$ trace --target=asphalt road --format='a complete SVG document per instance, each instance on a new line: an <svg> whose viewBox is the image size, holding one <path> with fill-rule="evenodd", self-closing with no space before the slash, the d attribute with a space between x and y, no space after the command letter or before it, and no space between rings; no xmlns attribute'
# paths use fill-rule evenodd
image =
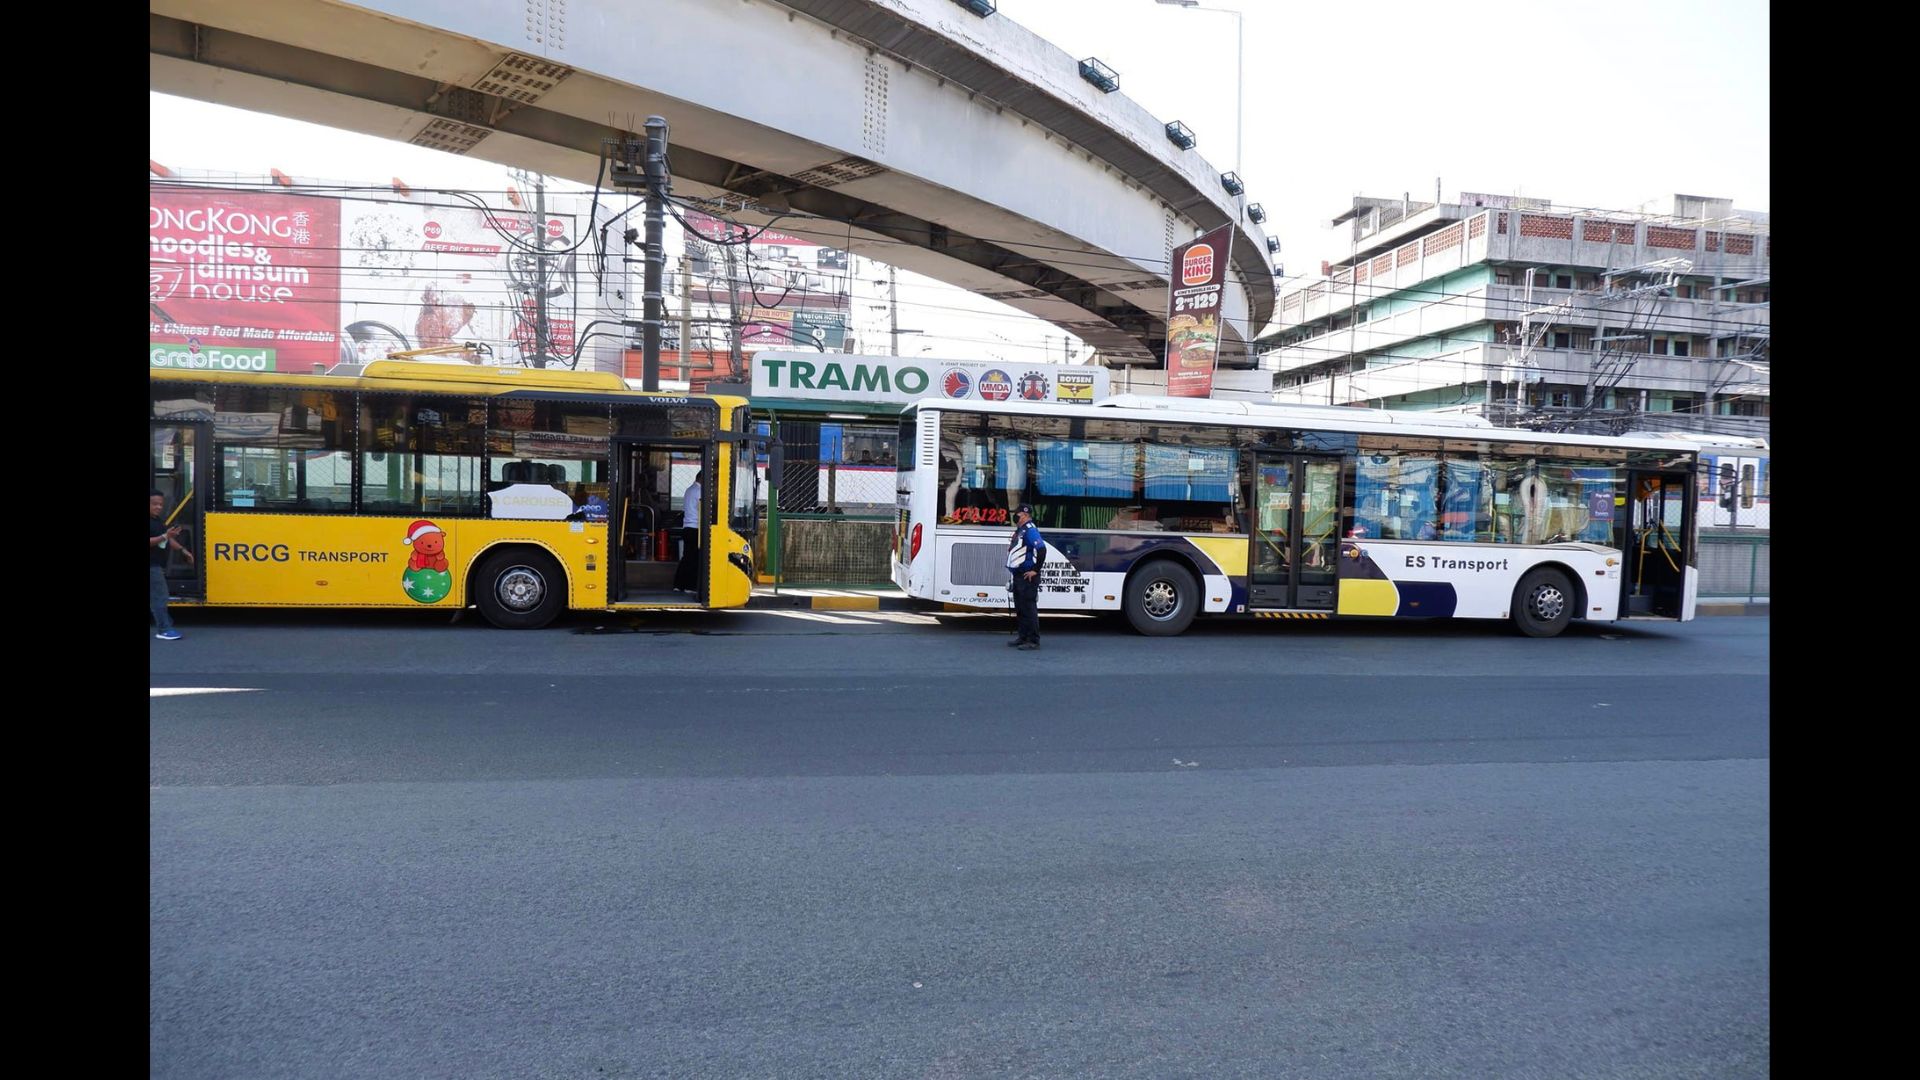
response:
<svg viewBox="0 0 1920 1080"><path fill-rule="evenodd" d="M1587 628L1541 642L1483 624L1231 623L1155 641L1095 619L1047 618L1040 652L1004 649L1009 618L746 612L571 623L531 634L415 617L189 612L181 643L152 643L150 1069L155 1076L736 1077L1739 1077L1767 1075L1769 1058L1768 619L1734 618Z"/></svg>

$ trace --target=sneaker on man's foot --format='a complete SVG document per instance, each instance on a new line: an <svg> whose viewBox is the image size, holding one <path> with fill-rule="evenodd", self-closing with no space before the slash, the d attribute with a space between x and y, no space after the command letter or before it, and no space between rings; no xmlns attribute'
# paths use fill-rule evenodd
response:
<svg viewBox="0 0 1920 1080"><path fill-rule="evenodd" d="M169 629L155 634L155 639L170 641L180 640L182 636L177 630Z"/></svg>
<svg viewBox="0 0 1920 1080"><path fill-rule="evenodd" d="M1037 650L1040 646L1038 641L1028 641L1018 645L1017 648L1024 651L1029 650Z"/></svg>

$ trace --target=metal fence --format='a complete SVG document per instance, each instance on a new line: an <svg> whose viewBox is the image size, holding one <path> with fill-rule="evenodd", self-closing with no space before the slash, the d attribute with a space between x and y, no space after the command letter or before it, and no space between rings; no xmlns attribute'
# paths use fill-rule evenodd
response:
<svg viewBox="0 0 1920 1080"><path fill-rule="evenodd" d="M1768 599L1770 595L1770 535L1765 533L1735 532L1726 533L1702 530L1700 537L1699 558L1700 584L1698 595L1704 599L1744 599L1750 602Z"/></svg>
<svg viewBox="0 0 1920 1080"><path fill-rule="evenodd" d="M783 515L778 519L779 573L780 584L796 586L883 586L889 584L894 520L832 515ZM770 529L755 540L755 563L765 571L775 565L767 559L766 545L776 538Z"/></svg>
<svg viewBox="0 0 1920 1080"><path fill-rule="evenodd" d="M779 425L779 437L785 454L780 478L779 510L782 515L829 514L890 518L895 504L897 429L892 425L782 420Z"/></svg>

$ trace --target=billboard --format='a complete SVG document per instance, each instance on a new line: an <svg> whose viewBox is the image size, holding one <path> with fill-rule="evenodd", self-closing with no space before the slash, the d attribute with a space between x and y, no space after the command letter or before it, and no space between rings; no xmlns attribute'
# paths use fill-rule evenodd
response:
<svg viewBox="0 0 1920 1080"><path fill-rule="evenodd" d="M157 187L150 190L150 366L250 370L311 370L314 363L333 363L338 357L340 201L329 197Z"/></svg>
<svg viewBox="0 0 1920 1080"><path fill-rule="evenodd" d="M495 364L522 364L535 354L540 300L545 298L550 355L571 356L579 292L576 216L550 212L542 217L467 205L158 185L150 186L150 346L152 366L308 371L320 366L379 359L391 351L475 342L491 347Z"/></svg>
<svg viewBox="0 0 1920 1080"><path fill-rule="evenodd" d="M1167 326L1167 394L1171 396L1210 397L1221 328L1221 313L1232 232L1230 223L1172 249L1170 256L1170 285Z"/></svg>
<svg viewBox="0 0 1920 1080"><path fill-rule="evenodd" d="M985 363L767 349L751 357L751 393L754 398L901 405L930 396L965 401L997 401L1016 400L1091 404L1109 394L1109 371L1103 367L1075 365Z"/></svg>

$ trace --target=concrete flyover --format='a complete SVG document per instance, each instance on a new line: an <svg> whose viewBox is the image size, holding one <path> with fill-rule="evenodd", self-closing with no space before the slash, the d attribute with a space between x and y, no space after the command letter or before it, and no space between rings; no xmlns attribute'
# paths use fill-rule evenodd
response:
<svg viewBox="0 0 1920 1080"><path fill-rule="evenodd" d="M1164 122L1119 93L1105 93L1080 77L1076 59L1003 16L976 17L951 0L386 0L351 5L321 0L150 0L150 86L158 91L320 123L593 183L605 139L638 133L650 113L668 118L676 195L725 200L739 221L758 222L929 275L1034 314L1087 340L1118 363L1156 363L1164 350L1167 249L1200 231L1236 221L1222 366L1252 367L1242 331L1259 332L1272 314L1275 291L1263 233L1201 155L1169 142Z"/></svg>

